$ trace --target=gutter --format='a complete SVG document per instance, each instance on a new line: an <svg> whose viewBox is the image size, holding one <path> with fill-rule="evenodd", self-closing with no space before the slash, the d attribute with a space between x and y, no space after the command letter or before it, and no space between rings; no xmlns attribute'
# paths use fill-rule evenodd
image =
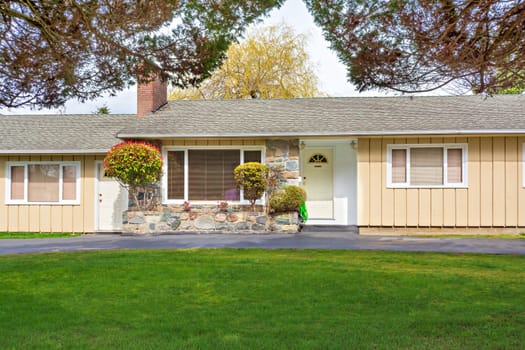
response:
<svg viewBox="0 0 525 350"><path fill-rule="evenodd" d="M109 149L98 149L76 150L43 150L39 149L35 150L29 150L26 149L22 150L0 150L0 154L103 154L107 153Z"/></svg>
<svg viewBox="0 0 525 350"><path fill-rule="evenodd" d="M126 133L119 133L115 136L122 139L131 138L146 138L159 139L182 138L230 138L253 137L285 137L326 136L391 136L414 135L483 135L497 134L499 135L506 134L525 134L525 129L488 129L484 130L412 130L408 131L404 130L380 131L341 132L290 132L258 133L254 134L242 133L210 134L168 134L146 133L142 134Z"/></svg>

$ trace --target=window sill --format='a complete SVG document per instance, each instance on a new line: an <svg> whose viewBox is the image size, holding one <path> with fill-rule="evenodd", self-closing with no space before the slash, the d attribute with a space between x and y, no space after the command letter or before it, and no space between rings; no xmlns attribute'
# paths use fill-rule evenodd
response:
<svg viewBox="0 0 525 350"><path fill-rule="evenodd" d="M79 206L80 202L79 201L71 202L24 202L8 201L4 204L7 205L16 205L31 206L35 205L36 206Z"/></svg>
<svg viewBox="0 0 525 350"><path fill-rule="evenodd" d="M467 189L469 185L387 185L387 188L394 189Z"/></svg>
<svg viewBox="0 0 525 350"><path fill-rule="evenodd" d="M240 201L218 200L207 201L187 200L166 200L161 202L161 204L168 205L182 205L186 202L191 204L192 205L205 205L207 206L212 205L216 205L221 202L226 202L230 205L250 205L250 202L246 200ZM265 202L261 200L258 200L254 203L257 205L263 205Z"/></svg>

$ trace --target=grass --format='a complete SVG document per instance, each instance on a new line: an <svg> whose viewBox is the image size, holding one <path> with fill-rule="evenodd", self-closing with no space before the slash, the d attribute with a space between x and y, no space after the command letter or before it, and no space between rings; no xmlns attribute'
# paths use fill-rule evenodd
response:
<svg viewBox="0 0 525 350"><path fill-rule="evenodd" d="M82 233L60 232L50 233L28 232L0 232L0 239L24 239L47 238L62 238L77 237L82 235Z"/></svg>
<svg viewBox="0 0 525 350"><path fill-rule="evenodd" d="M207 250L142 250L0 256L0 349L70 348L83 349L427 349L523 349L525 343L525 256L515 256L351 251L254 250L211 249Z"/></svg>

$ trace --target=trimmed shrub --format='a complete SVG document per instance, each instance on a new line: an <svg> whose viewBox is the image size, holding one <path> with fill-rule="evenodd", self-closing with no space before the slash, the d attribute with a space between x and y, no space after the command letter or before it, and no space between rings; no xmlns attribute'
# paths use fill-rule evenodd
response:
<svg viewBox="0 0 525 350"><path fill-rule="evenodd" d="M250 162L241 164L234 169L234 177L237 182L239 188L243 188L244 198L250 201L252 211L255 211L255 204L256 200L262 197L267 188L268 168L265 164L254 162Z"/></svg>
<svg viewBox="0 0 525 350"><path fill-rule="evenodd" d="M306 194L305 190L301 187L293 185L288 185L279 190L275 192L270 201L270 207L272 212L282 212L297 211L301 205L305 204L306 198Z"/></svg>
<svg viewBox="0 0 525 350"><path fill-rule="evenodd" d="M137 206L141 210L148 209L153 203L153 185L157 183L161 178L162 174L162 158L160 152L157 147L144 142L126 141L112 147L105 156L104 161L104 168L106 176L115 178L120 184L128 189L133 197ZM143 193L142 200L142 206L139 200L139 193Z"/></svg>

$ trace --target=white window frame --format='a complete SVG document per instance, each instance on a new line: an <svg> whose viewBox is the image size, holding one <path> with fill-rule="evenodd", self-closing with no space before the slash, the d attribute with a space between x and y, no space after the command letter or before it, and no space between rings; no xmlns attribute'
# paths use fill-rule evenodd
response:
<svg viewBox="0 0 525 350"><path fill-rule="evenodd" d="M20 161L16 162L6 162L6 192L5 204L10 205L80 205L80 161ZM55 165L59 167L59 201L55 202L38 202L28 201L28 189L29 185L28 176L28 165ZM63 200L63 166L74 166L76 170L76 198L73 200ZM11 167L22 166L24 167L24 199L20 200L15 200L11 199Z"/></svg>
<svg viewBox="0 0 525 350"><path fill-rule="evenodd" d="M207 201L198 201L189 199L189 190L188 183L189 177L189 165L188 150L239 150L240 154L240 163L244 164L244 151L261 151L261 163L265 163L266 156L264 146L181 146L167 146L162 148L162 155L164 160L163 165L162 188L162 204L182 204L186 201L191 202L193 204L202 204L204 205L217 204L217 200ZM168 199L168 187L167 183L168 165L167 159L169 151L180 151L184 152L184 199ZM249 201L244 199L244 195L241 188L239 201L227 201L232 204L249 204ZM256 204L264 204L264 194L261 199L257 200Z"/></svg>
<svg viewBox="0 0 525 350"><path fill-rule="evenodd" d="M387 144L387 172L386 180L388 188L468 188L468 145L466 144L461 143L457 144ZM443 148L443 185L410 185L410 149L414 148ZM462 149L462 183L449 183L447 178L448 168L447 161L448 149ZM406 183L392 183L392 150L398 150L396 149L406 150Z"/></svg>

